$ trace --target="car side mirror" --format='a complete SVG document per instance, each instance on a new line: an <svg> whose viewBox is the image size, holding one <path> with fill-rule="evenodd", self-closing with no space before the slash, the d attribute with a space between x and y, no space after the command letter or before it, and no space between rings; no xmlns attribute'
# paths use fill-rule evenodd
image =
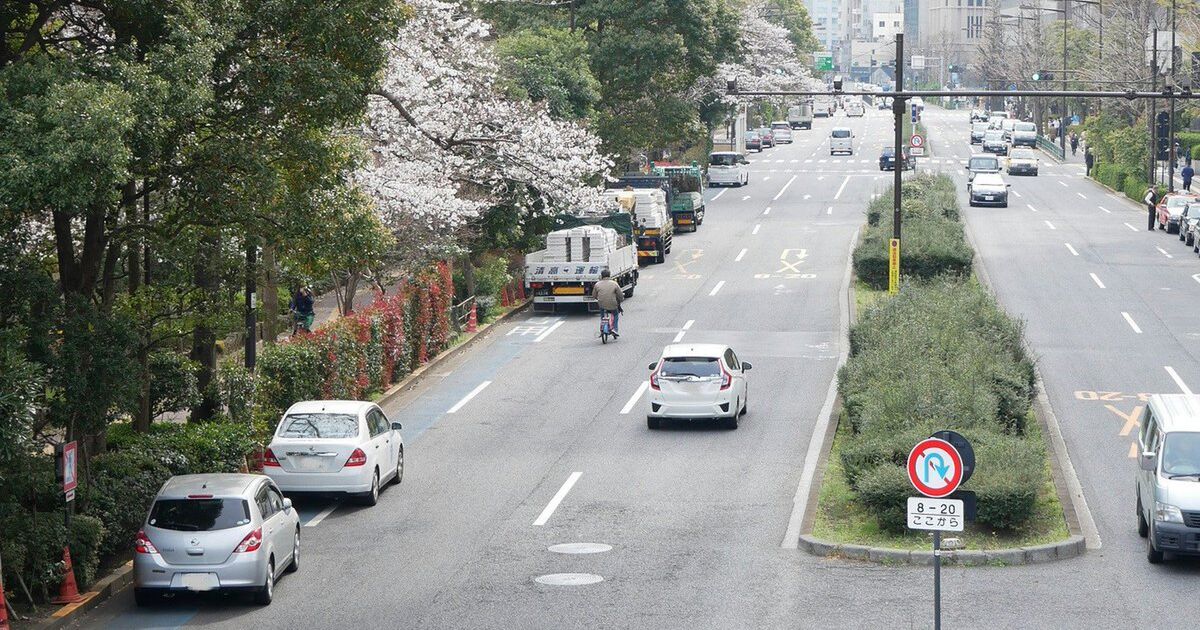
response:
<svg viewBox="0 0 1200 630"><path fill-rule="evenodd" d="M401 431L402 429L402 424L399 422L392 422L391 425L391 429L394 431Z"/></svg>
<svg viewBox="0 0 1200 630"><path fill-rule="evenodd" d="M752 364L748 362L742 362L742 372L747 371L752 369Z"/></svg>
<svg viewBox="0 0 1200 630"><path fill-rule="evenodd" d="M290 512L293 508L293 503L290 498L284 497L283 500L283 506L284 510Z"/></svg>
<svg viewBox="0 0 1200 630"><path fill-rule="evenodd" d="M1144 451L1139 458L1139 465L1141 470L1151 472L1155 471L1156 463L1156 452L1152 451Z"/></svg>
<svg viewBox="0 0 1200 630"><path fill-rule="evenodd" d="M653 362L648 365L648 369L651 370L655 370L657 367L657 362Z"/></svg>

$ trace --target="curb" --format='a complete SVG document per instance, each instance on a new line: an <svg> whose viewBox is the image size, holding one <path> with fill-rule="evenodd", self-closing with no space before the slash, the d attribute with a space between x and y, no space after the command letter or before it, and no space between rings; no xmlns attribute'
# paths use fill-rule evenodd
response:
<svg viewBox="0 0 1200 630"><path fill-rule="evenodd" d="M1081 556L1087 551L1084 536L1073 535L1062 542L1024 547L989 550L941 550L942 566L978 566L991 565L1012 566L1047 563ZM890 565L932 566L934 556L932 551L877 548L860 545L834 543L816 538L809 534L801 534L800 547L809 553L817 556L857 560Z"/></svg>
<svg viewBox="0 0 1200 630"><path fill-rule="evenodd" d="M62 606L47 619L31 622L27 627L39 630L55 630L66 626L86 612L95 608L133 583L132 561L128 561L112 573L94 584L91 590L82 594L83 600L79 602Z"/></svg>

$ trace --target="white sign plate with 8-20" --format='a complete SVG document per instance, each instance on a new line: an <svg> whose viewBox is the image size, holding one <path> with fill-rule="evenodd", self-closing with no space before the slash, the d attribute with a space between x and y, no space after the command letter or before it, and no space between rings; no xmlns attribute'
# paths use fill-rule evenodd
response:
<svg viewBox="0 0 1200 630"><path fill-rule="evenodd" d="M964 531L964 512L963 501L958 499L938 499L922 497L910 497L907 501L907 527L911 529L935 531Z"/></svg>

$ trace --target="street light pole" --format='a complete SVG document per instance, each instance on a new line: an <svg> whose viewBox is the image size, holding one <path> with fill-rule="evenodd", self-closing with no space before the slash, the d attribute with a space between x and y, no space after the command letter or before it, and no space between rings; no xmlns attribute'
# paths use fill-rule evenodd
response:
<svg viewBox="0 0 1200 630"><path fill-rule="evenodd" d="M895 167L893 182L893 239L901 240L901 197L903 148L903 117L906 112L905 99L898 97L893 97ZM902 33L897 33L895 37L896 67L896 85L903 86L904 74L904 39Z"/></svg>
<svg viewBox="0 0 1200 630"><path fill-rule="evenodd" d="M1170 101L1168 139L1168 192L1174 192L1174 178L1176 157L1175 142L1175 118L1176 110L1174 98ZM1172 86L1177 75L1176 60L1176 0L1171 1L1171 23L1172 27L1171 40L1171 68Z"/></svg>
<svg viewBox="0 0 1200 630"><path fill-rule="evenodd" d="M1067 44L1068 34L1068 12L1069 3L1064 2L1064 9L1062 13L1063 19L1063 52L1062 75L1062 88L1064 95L1061 102L1060 123L1060 140L1063 152L1063 159L1066 160L1066 131L1067 109L1067 99L1065 95L1068 89L1067 82L1067 64L1068 60L1067 56L1068 50Z"/></svg>

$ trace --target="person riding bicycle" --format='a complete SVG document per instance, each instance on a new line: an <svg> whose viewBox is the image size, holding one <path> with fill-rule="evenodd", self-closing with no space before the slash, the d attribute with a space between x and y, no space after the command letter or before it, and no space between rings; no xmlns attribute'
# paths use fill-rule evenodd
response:
<svg viewBox="0 0 1200 630"><path fill-rule="evenodd" d="M299 327L310 333L315 316L314 307L315 300L312 292L309 287L303 287L294 294L289 307L293 317L293 334Z"/></svg>
<svg viewBox="0 0 1200 630"><path fill-rule="evenodd" d="M614 338L618 338L619 320L619 315L622 311L621 304L624 298L624 294L618 283L611 279L611 275L609 269L604 269L601 273L601 280L593 286L592 295L601 311L602 318L606 313L611 314L611 325Z"/></svg>

